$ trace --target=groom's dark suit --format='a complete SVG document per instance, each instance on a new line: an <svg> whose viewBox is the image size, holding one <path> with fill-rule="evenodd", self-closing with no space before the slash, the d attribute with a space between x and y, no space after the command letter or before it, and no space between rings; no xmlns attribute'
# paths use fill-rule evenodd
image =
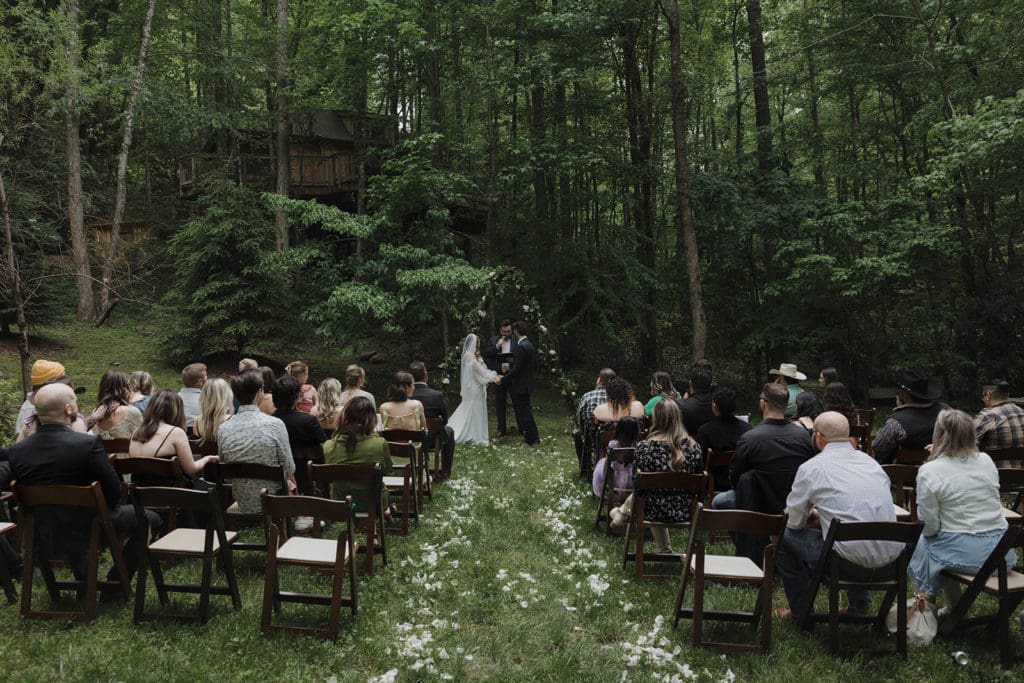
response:
<svg viewBox="0 0 1024 683"><path fill-rule="evenodd" d="M494 401L498 436L504 436L507 432L506 408L509 392L508 385L503 382L495 385L494 390ZM501 338L500 334L492 336L482 355L489 369L501 375L505 374L501 370L502 360L497 344ZM510 353L514 354L517 347L517 341L514 335L510 336Z"/></svg>
<svg viewBox="0 0 1024 683"><path fill-rule="evenodd" d="M534 346L526 336L519 338L513 357L512 366L502 380L502 384L510 382L509 390L518 428L529 445L539 442L538 430L533 415L530 401L534 386L533 373L536 352Z"/></svg>

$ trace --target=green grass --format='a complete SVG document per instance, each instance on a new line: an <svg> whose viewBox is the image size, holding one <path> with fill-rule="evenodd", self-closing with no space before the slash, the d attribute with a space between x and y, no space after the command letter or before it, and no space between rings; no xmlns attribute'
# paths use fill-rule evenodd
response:
<svg viewBox="0 0 1024 683"><path fill-rule="evenodd" d="M0 680L25 681L54 680L312 680L363 681L396 670L396 681L441 680L568 681L685 680L860 681L889 680L1022 680L1024 665L1002 673L993 638L978 630L912 653L905 663L895 656L835 658L828 654L824 627L809 635L775 623L772 653L725 656L689 647L690 624L685 621L674 631L668 616L674 600L676 581L634 583L631 568L620 567L621 540L593 531L594 500L578 476L563 409L541 396L538 414L543 443L532 450L505 439L490 447L458 447L453 481L437 487L422 522L405 538L391 537L391 565L359 583L359 614L352 620L344 611L342 633L336 643L285 634L265 636L259 631L262 579L259 555L240 559L243 609L234 613L227 598L214 598L212 620L204 626L161 622L132 627L130 605L105 606L97 622L89 626L20 619L16 606L0 606ZM167 374L145 350L118 347L121 336L81 341L97 355L107 342L111 350L94 362L74 343L79 337L69 331L64 351L68 366L91 382L110 360ZM752 591L711 587L707 597L709 608L739 608L753 603ZM844 646L891 646L860 628L843 629ZM950 664L949 650L967 650L972 662L964 669ZM291 572L290 580L326 588L326 578ZM310 620L325 612L295 606ZM1022 635L1015 622L1013 634L1019 647ZM2 357L4 373L13 361ZM779 588L774 604L785 602Z"/></svg>

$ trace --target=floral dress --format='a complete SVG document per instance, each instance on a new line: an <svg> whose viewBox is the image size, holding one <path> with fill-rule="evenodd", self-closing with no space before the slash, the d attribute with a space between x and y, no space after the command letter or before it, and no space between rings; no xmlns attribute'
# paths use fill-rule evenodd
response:
<svg viewBox="0 0 1024 683"><path fill-rule="evenodd" d="M645 494L644 515L646 520L663 523L685 523L690 520L692 504L700 495L654 490ZM648 439L640 442L636 445L635 469L641 472L670 472L669 463L672 458L672 451L666 442ZM689 439L682 444L684 460L677 472L692 473L703 473L703 460L700 447L695 441Z"/></svg>

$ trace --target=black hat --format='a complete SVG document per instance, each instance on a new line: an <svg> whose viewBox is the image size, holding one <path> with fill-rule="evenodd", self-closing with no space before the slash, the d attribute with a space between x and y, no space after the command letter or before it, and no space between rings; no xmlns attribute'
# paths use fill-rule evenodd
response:
<svg viewBox="0 0 1024 683"><path fill-rule="evenodd" d="M900 376L898 390L902 391L908 394L912 397L924 401L934 401L941 397L941 390L938 385L930 380L929 376L922 373L907 370L902 372Z"/></svg>

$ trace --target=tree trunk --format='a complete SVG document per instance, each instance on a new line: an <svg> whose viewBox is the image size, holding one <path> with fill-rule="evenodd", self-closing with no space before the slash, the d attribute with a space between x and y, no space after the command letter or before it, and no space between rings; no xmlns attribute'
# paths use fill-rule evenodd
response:
<svg viewBox="0 0 1024 683"><path fill-rule="evenodd" d="M817 73L812 45L808 44L805 50L807 63L810 106L810 116L813 128L812 150L813 156L813 169L816 189L823 197L826 193L826 186L824 170L823 136L820 125L819 108L819 91L817 83ZM808 12L807 0L804 0L804 12Z"/></svg>
<svg viewBox="0 0 1024 683"><path fill-rule="evenodd" d="M118 158L115 203L115 208L111 228L110 242L102 270L102 287L100 291L99 304L95 314L95 321L98 326L108 317L111 306L111 291L114 265L119 245L121 225L125 209L127 188L127 164L132 141L133 126L139 94L142 88L156 0L149 0L142 35L138 60L135 75L131 85L125 116L123 136Z"/></svg>
<svg viewBox="0 0 1024 683"><path fill-rule="evenodd" d="M760 171L768 171L774 167L770 106L764 39L761 24L761 4L756 0L749 0L746 4L753 76L753 91L755 103L755 122L757 133L757 145L758 167Z"/></svg>
<svg viewBox="0 0 1024 683"><path fill-rule="evenodd" d="M670 49L671 97L672 122L675 154L674 167L676 190L676 203L677 255L682 256L688 280L690 318L692 327L692 359L696 360L706 356L707 327L703 304L700 265L695 223L690 200L688 153L686 139L685 85L681 62L680 16L678 0L668 0L661 5L668 21Z"/></svg>
<svg viewBox="0 0 1024 683"><path fill-rule="evenodd" d="M13 234L4 177L2 168L0 168L0 207L3 219L5 238L7 279L16 312L16 321L19 328L18 347L23 391L26 395L31 389L29 344L28 343L28 327L25 314L25 308L21 283L14 252ZM0 134L0 143L4 135Z"/></svg>
<svg viewBox="0 0 1024 683"><path fill-rule="evenodd" d="M79 320L85 321L90 319L93 313L94 301L89 250L84 227L84 211L81 164L79 99L80 95L80 21L78 0L67 0L65 7L68 23L68 44L66 50L68 62L68 75L66 85L67 111L66 118L66 137L68 168L68 219L77 286L77 306L76 313Z"/></svg>
<svg viewBox="0 0 1024 683"><path fill-rule="evenodd" d="M740 8L738 4L732 15L731 27L732 31L734 98L734 126L735 130L734 153L737 157L742 154L743 146L742 103L742 93L739 68L740 64L738 25Z"/></svg>
<svg viewBox="0 0 1024 683"><path fill-rule="evenodd" d="M441 50L436 2L432 0L427 0L424 7L426 14L425 18L427 50L425 75L429 114L430 132L437 134L443 133L443 102L441 98ZM443 144L436 144L433 149L433 157L435 165L439 166L445 157Z"/></svg>
<svg viewBox="0 0 1024 683"><path fill-rule="evenodd" d="M287 109L288 101L286 92L288 72L288 0L276 0L276 106L277 118L275 153L276 159L276 193L285 198L289 197L290 183L290 126ZM289 247L288 221L284 209L277 209L275 213L275 226L277 230L276 246L279 251Z"/></svg>

